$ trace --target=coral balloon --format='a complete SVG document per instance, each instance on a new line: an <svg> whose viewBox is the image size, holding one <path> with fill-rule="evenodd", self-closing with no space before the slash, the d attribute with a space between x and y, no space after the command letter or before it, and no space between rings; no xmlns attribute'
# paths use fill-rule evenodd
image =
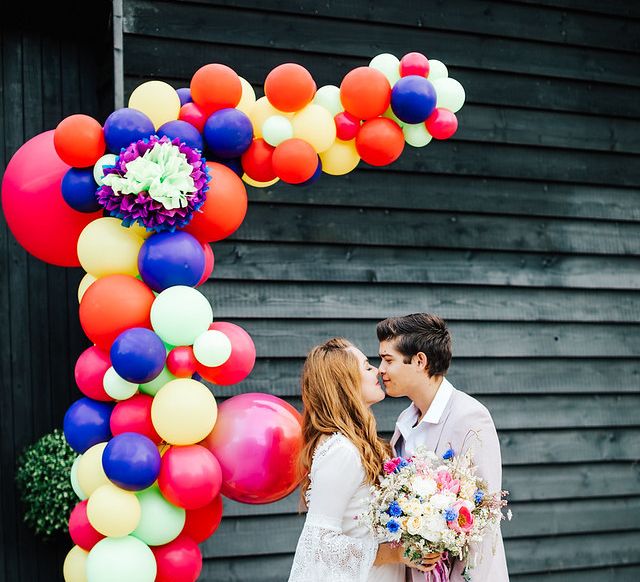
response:
<svg viewBox="0 0 640 582"><path fill-rule="evenodd" d="M158 445L162 440L154 428L151 417L151 409L153 401L152 397L146 394L136 394L130 398L116 404L111 415L110 422L111 431L114 437L126 432L135 433L145 436Z"/></svg>
<svg viewBox="0 0 640 582"><path fill-rule="evenodd" d="M277 177L272 164L273 153L275 148L270 145L262 138L258 138L253 140L252 144L242 156L242 165L245 172L250 178L259 182L269 182Z"/></svg>
<svg viewBox="0 0 640 582"><path fill-rule="evenodd" d="M247 393L230 398L221 404L219 417L215 428L203 443L214 454L222 469L222 494L231 499L245 503L269 503L285 497L295 489L299 482L297 460L302 447L302 437L301 416L293 407L281 399L268 394L256 393Z"/></svg>
<svg viewBox="0 0 640 582"><path fill-rule="evenodd" d="M202 567L202 555L195 541L186 536L182 535L171 542L165 545L152 548L157 564L157 573L155 582L195 582L200 574Z"/></svg>
<svg viewBox="0 0 640 582"><path fill-rule="evenodd" d="M64 201L61 191L61 180L70 167L61 161L54 148L54 131L48 131L32 138L19 148L7 165L2 183L2 205L5 218L10 229L20 245L28 252L44 262L60 266L80 266L77 254L77 242L80 234L87 224L101 216L101 212L85 213L74 210Z"/></svg>
<svg viewBox="0 0 640 582"><path fill-rule="evenodd" d="M68 527L70 536L75 544L85 550L90 551L95 544L105 537L105 536L97 531L90 523L87 516L87 507L88 501L84 500L76 504L70 515Z"/></svg>
<svg viewBox="0 0 640 582"><path fill-rule="evenodd" d="M356 139L356 148L361 158L366 162L374 166L382 166L390 164L400 156L404 148L405 142L403 133L400 127L393 121L387 118L377 118L365 122L361 128Z"/></svg>
<svg viewBox="0 0 640 582"><path fill-rule="evenodd" d="M265 94L271 104L276 108L285 112L292 112L300 110L312 101L316 90L316 85L310 73L303 66L293 63L286 63L276 67L267 75L264 85Z"/></svg>
<svg viewBox="0 0 640 582"><path fill-rule="evenodd" d="M74 372L75 380L78 387L86 396L92 399L102 401L111 401L112 399L105 393L103 385L103 379L106 372L111 366L109 354L95 346L86 349L77 359Z"/></svg>
<svg viewBox="0 0 640 582"><path fill-rule="evenodd" d="M240 101L242 94L242 85L239 77L230 67L220 64L208 64L201 67L193 76L190 85L192 100L210 114L215 111L225 108L234 108Z"/></svg>
<svg viewBox="0 0 640 582"><path fill-rule="evenodd" d="M390 104L391 92L391 86L382 72L370 67L359 67L349 72L344 78L340 87L340 97L345 110L357 118L365 120L373 118L383 114Z"/></svg>
<svg viewBox="0 0 640 582"><path fill-rule="evenodd" d="M186 519L182 534L187 536L197 543L202 543L214 533L221 523L223 512L223 505L222 498L219 494L212 502L207 505L197 509L186 511Z"/></svg>
<svg viewBox="0 0 640 582"><path fill-rule="evenodd" d="M213 162L207 162L211 179L206 200L199 213L195 213L193 219L184 230L194 236L201 242L214 242L226 238L238 228L244 219L247 209L247 192L242 180L229 168L221 164Z"/></svg>
<svg viewBox="0 0 640 582"><path fill-rule="evenodd" d="M179 346L172 349L167 356L166 364L169 371L177 378L190 378L196 371L197 365L198 363L195 357L193 349L191 346Z"/></svg>
<svg viewBox="0 0 640 582"><path fill-rule="evenodd" d="M179 113L179 119L188 123L198 130L200 134L203 132L205 123L210 115L202 108L195 103L189 102L182 106Z"/></svg>
<svg viewBox="0 0 640 582"><path fill-rule="evenodd" d="M456 115L452 112L446 109L436 108L425 123L428 132L436 139L442 140L447 139L455 133L458 127L458 123Z"/></svg>
<svg viewBox="0 0 640 582"><path fill-rule="evenodd" d="M54 146L61 160L71 166L81 168L93 166L104 153L106 146L102 127L98 121L89 116L81 114L75 114L66 118L59 123L54 133Z"/></svg>
<svg viewBox="0 0 640 582"><path fill-rule="evenodd" d="M291 184L299 184L311 178L317 169L318 163L318 157L316 152L310 144L300 139L293 138L285 141L275 148L272 160L273 168L277 176L284 181Z"/></svg>

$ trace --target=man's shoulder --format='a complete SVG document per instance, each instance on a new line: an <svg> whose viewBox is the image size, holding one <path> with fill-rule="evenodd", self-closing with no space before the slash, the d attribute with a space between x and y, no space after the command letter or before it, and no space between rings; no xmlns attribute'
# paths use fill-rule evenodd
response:
<svg viewBox="0 0 640 582"><path fill-rule="evenodd" d="M485 405L472 396L458 389L454 389L451 407L451 411L448 420L454 420L458 422L463 419L472 419L476 420L481 419L492 420L491 414Z"/></svg>

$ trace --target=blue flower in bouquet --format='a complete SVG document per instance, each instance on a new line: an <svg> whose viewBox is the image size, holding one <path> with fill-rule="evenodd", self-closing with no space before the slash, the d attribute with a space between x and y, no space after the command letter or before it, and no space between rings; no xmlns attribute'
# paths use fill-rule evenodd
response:
<svg viewBox="0 0 640 582"><path fill-rule="evenodd" d="M401 508L399 504L395 501L394 501L388 506L390 507L386 510L388 514L394 517L400 517L403 513Z"/></svg>
<svg viewBox="0 0 640 582"><path fill-rule="evenodd" d="M455 521L458 517L458 513L452 508L448 508L445 512L445 519L447 522L451 522Z"/></svg>
<svg viewBox="0 0 640 582"><path fill-rule="evenodd" d="M409 465L409 463L406 459L402 458L401 459L398 465L397 466L396 471L398 471L405 467Z"/></svg>
<svg viewBox="0 0 640 582"><path fill-rule="evenodd" d="M480 490L477 490L474 495L474 500L477 505L481 503L484 497L484 493Z"/></svg>
<svg viewBox="0 0 640 582"><path fill-rule="evenodd" d="M456 455L455 454L452 448L449 448L442 456L442 457L444 460L448 460L454 457Z"/></svg>
<svg viewBox="0 0 640 582"><path fill-rule="evenodd" d="M387 529L390 533L394 533L398 531L400 527L400 525L396 520L392 519L385 525Z"/></svg>

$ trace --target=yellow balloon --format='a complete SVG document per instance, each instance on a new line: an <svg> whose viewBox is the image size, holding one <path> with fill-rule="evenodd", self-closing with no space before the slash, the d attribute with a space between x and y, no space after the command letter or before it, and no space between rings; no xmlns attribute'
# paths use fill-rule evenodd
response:
<svg viewBox="0 0 640 582"><path fill-rule="evenodd" d="M267 118L276 115L281 115L289 118L293 117L293 113L282 112L273 107L266 96L260 98L252 105L247 114L253 125L254 138L259 138L263 137L262 132L262 127Z"/></svg>
<svg viewBox="0 0 640 582"><path fill-rule="evenodd" d="M68 553L64 561L63 568L63 575L65 582L87 582L86 565L86 560L89 553L76 545Z"/></svg>
<svg viewBox="0 0 640 582"><path fill-rule="evenodd" d="M149 238L155 231L149 231L145 228L135 223L127 227L131 232L144 239ZM122 228L127 228L126 226Z"/></svg>
<svg viewBox="0 0 640 582"><path fill-rule="evenodd" d="M163 386L153 399L151 414L154 427L163 440L173 445L189 445L197 443L204 439L214 427L217 417L217 404L213 395L205 385L193 379L177 379L169 382Z"/></svg>
<svg viewBox="0 0 640 582"><path fill-rule="evenodd" d="M128 106L143 112L150 118L156 129L167 122L178 119L179 112L181 107L179 95L170 85L162 81L148 81L138 86L131 95L129 101Z"/></svg>
<svg viewBox="0 0 640 582"><path fill-rule="evenodd" d="M256 97L254 89L248 81L242 77L239 77L242 87L242 93L240 101L236 107L238 109L249 116L249 112L256 101Z"/></svg>
<svg viewBox="0 0 640 582"><path fill-rule="evenodd" d="M293 118L292 122L294 138L303 139L312 145L316 152L320 153L330 149L336 138L336 128L334 120L328 110L321 106L313 103L308 105L296 114Z"/></svg>
<svg viewBox="0 0 640 582"><path fill-rule="evenodd" d="M81 302L83 296L86 291L91 284L98 279L89 273L86 273L82 279L79 285L78 290L78 302Z"/></svg>
<svg viewBox="0 0 640 582"><path fill-rule="evenodd" d="M87 516L90 523L99 533L111 537L123 537L134 531L139 523L141 515L141 508L137 496L133 493L119 488L110 483L97 488L89 498L87 506Z"/></svg>
<svg viewBox="0 0 640 582"><path fill-rule="evenodd" d="M252 186L260 188L265 188L270 186L278 182L279 178L277 177L270 181L266 182L259 182L254 180L246 174L243 174L242 179L244 182Z"/></svg>
<svg viewBox="0 0 640 582"><path fill-rule="evenodd" d="M130 229L122 226L119 218L103 217L89 223L83 230L78 240L77 248L78 258L84 270L97 278L113 274L128 274L134 276L138 275L138 254L144 240Z"/></svg>
<svg viewBox="0 0 640 582"><path fill-rule="evenodd" d="M328 174L335 175L344 175L356 168L360 160L355 145L355 140L345 141L337 139L332 147L320 154L322 165L322 171Z"/></svg>
<svg viewBox="0 0 640 582"><path fill-rule="evenodd" d="M102 459L103 452L107 445L107 442L96 444L87 450L79 459L77 473L78 483L83 493L87 496L91 496L94 491L103 485L111 483L103 470Z"/></svg>

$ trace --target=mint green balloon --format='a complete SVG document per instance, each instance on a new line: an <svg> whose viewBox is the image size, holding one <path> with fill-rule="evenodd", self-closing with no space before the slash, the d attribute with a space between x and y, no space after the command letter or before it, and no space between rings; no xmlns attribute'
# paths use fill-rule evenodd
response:
<svg viewBox="0 0 640 582"><path fill-rule="evenodd" d="M131 398L138 390L138 384L132 383L119 376L113 367L110 367L106 372L103 378L103 387L107 395L116 400L121 401Z"/></svg>
<svg viewBox="0 0 640 582"><path fill-rule="evenodd" d="M382 115L382 117L385 117L390 119L394 121L398 124L400 128L404 127L405 123L396 116L391 107L390 105Z"/></svg>
<svg viewBox="0 0 640 582"><path fill-rule="evenodd" d="M262 126L262 132L264 140L271 146L275 147L284 141L293 137L293 127L288 118L280 115L273 115L266 119Z"/></svg>
<svg viewBox="0 0 640 582"><path fill-rule="evenodd" d="M391 54L387 53L376 55L370 62L369 67L373 68L383 73L392 87L400 78L400 62L398 58Z"/></svg>
<svg viewBox="0 0 640 582"><path fill-rule="evenodd" d="M163 341L175 346L183 346L192 345L195 338L207 330L214 319L212 308L206 297L196 289L182 285L170 287L160 293L155 299L151 308L151 322L153 329Z"/></svg>
<svg viewBox="0 0 640 582"><path fill-rule="evenodd" d="M165 499L156 485L145 490L135 493L141 505L141 517L138 527L130 534L151 546L163 545L175 539L183 529L186 517L185 509L175 506Z"/></svg>
<svg viewBox="0 0 640 582"><path fill-rule="evenodd" d="M147 394L151 396L155 396L160 389L167 383L172 380L177 379L174 375L170 373L166 366L165 366L160 374L150 382L143 384L141 384L139 388L140 392Z"/></svg>
<svg viewBox="0 0 640 582"><path fill-rule="evenodd" d="M117 538L109 537L103 539L92 548L87 558L86 564L87 582L154 582L157 572L156 560L150 548L143 541L131 536Z"/></svg>
<svg viewBox="0 0 640 582"><path fill-rule="evenodd" d="M70 479L72 487L75 493L80 500L84 500L87 499L87 495L83 492L78 480L77 473L77 469L81 456L80 454L74 461L70 473Z"/></svg>
<svg viewBox="0 0 640 582"><path fill-rule="evenodd" d="M314 97L313 102L323 107L329 111L333 117L344 110L340 97L340 90L337 86L331 85L326 85L318 89Z"/></svg>
<svg viewBox="0 0 640 582"><path fill-rule="evenodd" d="M432 140L432 136L428 132L424 123L417 124L405 124L402 129L406 143L414 147L424 147Z"/></svg>

